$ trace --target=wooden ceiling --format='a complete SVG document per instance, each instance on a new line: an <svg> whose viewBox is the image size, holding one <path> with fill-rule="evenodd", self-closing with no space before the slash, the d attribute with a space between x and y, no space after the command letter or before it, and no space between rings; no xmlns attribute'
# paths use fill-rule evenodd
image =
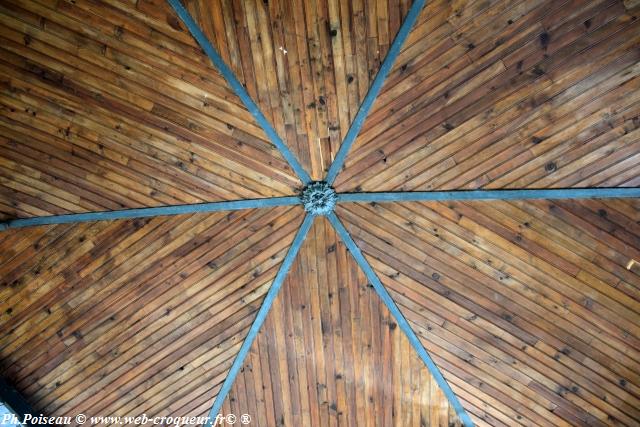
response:
<svg viewBox="0 0 640 427"><path fill-rule="evenodd" d="M639 120L640 26L637 18L640 4L636 1L557 1L436 1L426 6L418 23L410 35L347 160L344 172L336 179L336 189L343 192L358 190L369 191L498 188L526 188L611 186L640 186Z"/></svg>
<svg viewBox="0 0 640 427"><path fill-rule="evenodd" d="M194 0L184 2L192 15L278 132L315 180L321 180L334 157L411 4L410 0L348 1L324 0L314 1L294 0L246 1L213 0Z"/></svg>
<svg viewBox="0 0 640 427"><path fill-rule="evenodd" d="M132 2L42 2L27 0L0 3L0 82L2 86L0 104L0 209L6 218L189 203L291 194L300 184L278 152L267 140L248 112L188 34L180 29L177 19L166 3Z"/></svg>
<svg viewBox="0 0 640 427"><path fill-rule="evenodd" d="M626 270L628 260L640 256L640 201L611 200L606 202L594 201L453 202L437 203L352 204L339 206L338 214L414 328L469 412L476 417L477 425L637 425L640 414L640 270Z"/></svg>
<svg viewBox="0 0 640 427"><path fill-rule="evenodd" d="M399 306L477 426L639 425L640 416L640 266L628 263L640 259L640 203L636 200L342 204L336 211ZM0 219L296 194L302 184L164 0L0 0ZM0 373L44 414L156 415L174 416L207 414L303 217L300 206L17 229L0 232ZM640 3L636 0L432 0L425 5L335 183L338 191L640 186ZM222 409L252 415L255 425L446 425L459 423L443 395L324 218L316 221ZM187 0L183 2L282 138L315 180L323 178L412 2L408 0Z"/></svg>
<svg viewBox="0 0 640 427"><path fill-rule="evenodd" d="M223 406L222 413L253 414L254 426L360 425L365 426L460 426L459 421L437 384L388 311L326 219L320 217L315 222L246 360Z"/></svg>
<svg viewBox="0 0 640 427"><path fill-rule="evenodd" d="M302 209L294 207L120 221L41 227L4 232L0 236L0 274L2 278L1 335L2 372L39 412L58 415L101 415L198 416L208 413L220 383L225 377L300 222Z"/></svg>

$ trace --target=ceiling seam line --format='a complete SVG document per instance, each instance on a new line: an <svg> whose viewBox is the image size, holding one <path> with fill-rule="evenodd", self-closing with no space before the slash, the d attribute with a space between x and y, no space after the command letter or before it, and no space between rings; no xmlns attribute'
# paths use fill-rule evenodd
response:
<svg viewBox="0 0 640 427"><path fill-rule="evenodd" d="M305 185L311 182L311 178L304 168L282 140L243 86L234 73L224 61L186 9L185 9L180 0L167 0L171 6L186 26L191 34L230 86L233 91L239 98L263 130L271 142L280 152L302 182Z"/></svg>
<svg viewBox="0 0 640 427"><path fill-rule="evenodd" d="M328 217L329 220L338 234L357 263L363 271L368 280L373 286L380 298L386 306L402 331L403 331L423 362L427 367L454 409L459 418L465 427L473 427L474 424L438 368L433 361L408 322L362 253L359 248L335 213L332 212Z"/></svg>
<svg viewBox="0 0 640 427"><path fill-rule="evenodd" d="M144 218L145 217L167 216L196 213L202 213L276 207L302 204L298 196L286 196L255 199L249 199L177 205L171 205L156 207L137 208L118 210L66 214L16 219L0 222L0 231L12 228L20 228L34 226L75 223L108 220Z"/></svg>
<svg viewBox="0 0 640 427"><path fill-rule="evenodd" d="M277 295L313 223L314 216L310 214L306 214L304 219L270 287L242 345L216 397L213 405L209 413L209 417L206 425L210 427L216 419L228 394L255 339L268 314Z"/></svg>
<svg viewBox="0 0 640 427"><path fill-rule="evenodd" d="M426 0L415 0L405 18L379 69L377 74L366 95L339 149L337 154L329 168L325 180L328 184L332 185L344 164L347 155L362 127L366 118L383 86L387 76L394 64L406 40L424 5Z"/></svg>
<svg viewBox="0 0 640 427"><path fill-rule="evenodd" d="M597 188L533 189L511 189L489 190L465 190L414 192L409 191L401 192L372 192L338 193L338 202L386 202L421 201L490 200L517 200L540 199L591 199L614 198L640 198L640 187L633 187Z"/></svg>

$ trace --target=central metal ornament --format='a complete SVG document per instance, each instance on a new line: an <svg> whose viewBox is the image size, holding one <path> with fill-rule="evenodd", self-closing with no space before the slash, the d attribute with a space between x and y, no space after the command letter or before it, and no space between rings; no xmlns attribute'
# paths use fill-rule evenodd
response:
<svg viewBox="0 0 640 427"><path fill-rule="evenodd" d="M304 206L305 211L313 215L328 215L334 210L338 197L334 189L328 184L326 182L318 181L310 184L303 190L300 198Z"/></svg>

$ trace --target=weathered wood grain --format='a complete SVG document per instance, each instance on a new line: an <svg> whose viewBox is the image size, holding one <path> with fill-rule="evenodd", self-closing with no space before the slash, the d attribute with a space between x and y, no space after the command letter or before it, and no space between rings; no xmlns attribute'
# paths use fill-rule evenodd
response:
<svg viewBox="0 0 640 427"><path fill-rule="evenodd" d="M640 416L640 281L635 261L640 262L640 206L637 200L522 201L345 205L337 211L478 426L639 425ZM164 0L0 0L0 220L17 217L294 194L301 184ZM628 0L434 0L427 3L336 181L338 191L640 186L640 5ZM0 232L0 371L44 414L161 415L206 415L302 217L300 207L32 228ZM257 425L446 425L457 422L446 400L325 220L318 219L224 405L224 412L249 413ZM188 0L184 3L275 128L315 180L323 177L411 3L407 0Z"/></svg>
<svg viewBox="0 0 640 427"><path fill-rule="evenodd" d="M300 185L288 166L192 39L185 36L170 7L162 1L154 5L91 1L83 2L21 0L0 3L0 200L5 218L127 208L293 194Z"/></svg>
<svg viewBox="0 0 640 427"><path fill-rule="evenodd" d="M285 425L324 426L338 425L381 426L460 426L443 393L403 334L326 219L319 217L316 221L249 354L223 407L222 414L251 414L254 425L277 426Z"/></svg>
<svg viewBox="0 0 640 427"><path fill-rule="evenodd" d="M163 416L197 416L206 414L253 319L302 218L301 208L295 207L93 223L41 227L6 234L0 244L1 314L0 358L3 376L15 384L37 410L48 414L127 415L148 413Z"/></svg>
<svg viewBox="0 0 640 427"><path fill-rule="evenodd" d="M368 191L548 187L637 186L638 120L640 22L637 8L618 0L562 1L503 1L460 1L453 5L434 2L424 9L358 138L336 183L338 191Z"/></svg>
<svg viewBox="0 0 640 427"><path fill-rule="evenodd" d="M638 204L636 200L588 201L542 201L361 204L340 206L337 212L412 325L470 414L492 425L637 425L640 419L640 276L626 268L628 261L640 255L640 231L637 224Z"/></svg>
<svg viewBox="0 0 640 427"><path fill-rule="evenodd" d="M300 0L242 1L220 0L212 1L190 0L184 3L201 27L260 107L280 136L296 154L315 180L323 178L345 135L410 5L409 0L359 0L351 1L325 0L304 1Z"/></svg>

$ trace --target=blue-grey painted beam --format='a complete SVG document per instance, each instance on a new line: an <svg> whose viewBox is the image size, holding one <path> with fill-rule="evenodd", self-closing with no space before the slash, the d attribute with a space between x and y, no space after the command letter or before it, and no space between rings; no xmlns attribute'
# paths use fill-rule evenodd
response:
<svg viewBox="0 0 640 427"><path fill-rule="evenodd" d="M487 190L412 192L381 192L359 193L339 193L337 202L380 202L427 201L472 200L503 200L546 199L582 199L605 198L640 198L640 188L570 188L568 189L549 189Z"/></svg>
<svg viewBox="0 0 640 427"><path fill-rule="evenodd" d="M19 228L33 226L98 221L106 220L129 219L147 217L225 211L259 208L294 205L302 203L298 196L287 196L258 199L253 199L179 205L156 207L94 212L36 217L10 220L0 223L0 231L10 228Z"/></svg>
<svg viewBox="0 0 640 427"><path fill-rule="evenodd" d="M465 427L472 427L474 424L454 393L433 361L415 333L370 265L346 229L338 218L334 212L327 216L329 220L366 276L368 280L373 286L376 291L395 319L400 328L405 334L423 362L428 368L441 389L455 410L459 418Z"/></svg>
<svg viewBox="0 0 640 427"><path fill-rule="evenodd" d="M210 411L209 416L208 426L212 426L221 410L224 401L231 388L236 377L239 372L246 357L276 297L311 226L313 222L314 216L307 213L276 275L270 288L267 293L259 310L241 347L226 377Z"/></svg>
<svg viewBox="0 0 640 427"><path fill-rule="evenodd" d="M25 416L28 415L37 416L38 414L16 389L5 380L0 377L0 400L16 415L20 422L27 421L23 424L31 426L35 425L32 420L26 419L25 421Z"/></svg>
<svg viewBox="0 0 640 427"><path fill-rule="evenodd" d="M265 132L270 141L278 148L283 156L290 165L299 178L305 185L312 181L311 179L300 163L282 140L247 92L247 91L224 61L186 9L185 9L180 0L167 0L184 23L192 35L225 79L232 89L238 96L245 106Z"/></svg>
<svg viewBox="0 0 640 427"><path fill-rule="evenodd" d="M410 31L417 19L425 3L425 0L415 0L408 12L386 56L350 127L341 145L335 158L328 171L325 181L330 184L333 184L345 161L347 155L350 149L359 133L370 110L381 89L388 74L391 70Z"/></svg>

